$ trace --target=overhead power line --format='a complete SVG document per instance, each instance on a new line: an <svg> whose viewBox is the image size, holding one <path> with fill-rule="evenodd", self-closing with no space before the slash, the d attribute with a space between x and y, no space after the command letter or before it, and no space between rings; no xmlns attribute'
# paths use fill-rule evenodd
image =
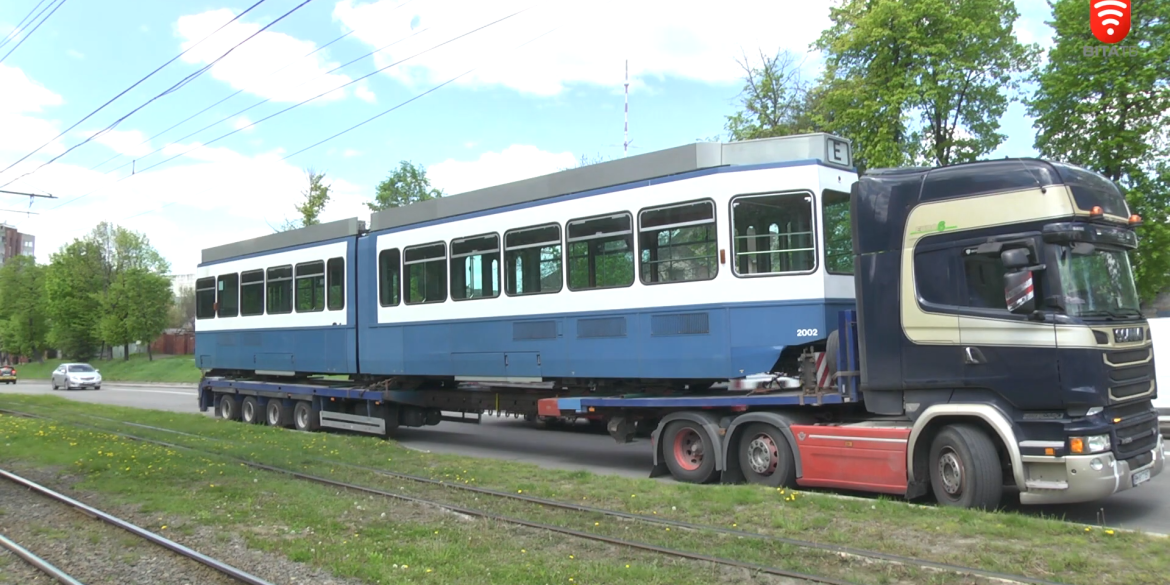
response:
<svg viewBox="0 0 1170 585"><path fill-rule="evenodd" d="M0 57L0 64L5 60L42 25L54 13L64 4L66 0L61 0L44 18L37 23L35 27L22 37L20 41L10 50L2 57ZM48 7L46 5L46 10Z"/></svg>
<svg viewBox="0 0 1170 585"><path fill-rule="evenodd" d="M233 52L237 48L306 5L313 0L304 0L304 1L243 40L234 45L227 51L214 60L166 90L157 95L114 122L108 126L34 169L0 186L1 187L9 185L23 177L30 175L61 158L73 150L89 142L95 138L111 130L120 123L159 98L176 91L208 70L221 60Z"/></svg>
<svg viewBox="0 0 1170 585"><path fill-rule="evenodd" d="M258 0L257 2L229 21L193 45L172 58L100 106L47 142L0 171L0 173L6 172L18 164L65 135L70 131L154 75L170 64L198 46L205 41L267 0Z"/></svg>
<svg viewBox="0 0 1170 585"><path fill-rule="evenodd" d="M34 18L33 14L46 0L40 0L21 20L0 43L0 48L6 45L22 31L26 21L30 21L30 17Z"/></svg>

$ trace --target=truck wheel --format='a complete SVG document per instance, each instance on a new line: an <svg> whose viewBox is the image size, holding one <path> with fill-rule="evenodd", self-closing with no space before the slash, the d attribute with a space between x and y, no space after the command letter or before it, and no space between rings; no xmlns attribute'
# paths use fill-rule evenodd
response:
<svg viewBox="0 0 1170 585"><path fill-rule="evenodd" d="M765 423L752 423L740 435L738 446L740 468L748 482L773 487L793 487L795 480L795 467L789 442L780 430L773 426Z"/></svg>
<svg viewBox="0 0 1170 585"><path fill-rule="evenodd" d="M266 422L268 426L277 427L285 427L289 426L287 413L282 400L275 398L270 398L267 403L265 411L266 413Z"/></svg>
<svg viewBox="0 0 1170 585"><path fill-rule="evenodd" d="M307 401L298 401L294 409L294 425L297 430L311 432L319 430L319 418L314 415L311 404Z"/></svg>
<svg viewBox="0 0 1170 585"><path fill-rule="evenodd" d="M944 427L933 441L930 453L930 474L932 489L939 503L946 506L992 510L999 506L1003 490L1002 470L994 444L980 428L968 424L957 424Z"/></svg>
<svg viewBox="0 0 1170 585"><path fill-rule="evenodd" d="M258 402L255 397L249 396L243 399L241 410L241 415L243 422L250 424L259 424L264 421Z"/></svg>
<svg viewBox="0 0 1170 585"><path fill-rule="evenodd" d="M715 461L716 446L701 425L691 421L674 421L666 427L662 444L664 458L673 476L680 481L692 483L707 483L716 476Z"/></svg>
<svg viewBox="0 0 1170 585"><path fill-rule="evenodd" d="M221 396L219 409L221 418L225 420L239 420L239 413L237 408L237 404L233 396L225 394Z"/></svg>

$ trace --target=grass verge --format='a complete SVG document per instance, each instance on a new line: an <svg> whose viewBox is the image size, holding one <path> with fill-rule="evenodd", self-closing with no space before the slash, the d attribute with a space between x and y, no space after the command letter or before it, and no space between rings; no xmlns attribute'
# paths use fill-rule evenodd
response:
<svg viewBox="0 0 1170 585"><path fill-rule="evenodd" d="M116 382L189 383L197 384L202 376L192 356L156 356L152 361L145 354L133 354L128 361L122 359L108 360L97 360L87 362L100 371L103 381ZM48 360L42 363L19 364L17 370L19 379L48 379L53 371L67 360Z"/></svg>
<svg viewBox="0 0 1170 585"><path fill-rule="evenodd" d="M824 542L1070 583L1162 583L1170 568L1167 540L1133 533L1083 528L1054 520L1011 513L992 513L911 506L888 500L850 500L750 486L694 486L543 469L528 464L419 453L373 437L330 434L309 434L216 420L207 417L74 403L57 397L4 395L0 404L103 426L77 416L87 413L231 440L215 442L105 423L106 428L164 440L380 488L434 498L435 490L447 492L444 500L601 533L809 572L829 572L863 583L909 582L970 583L949 575L882 568L842 567L843 561L785 547L772 542L719 537L709 533L665 530L660 526L537 509L530 505L464 494L317 462L316 457L550 498L692 522ZM126 479L140 472L150 477L150 469L135 472L132 464L122 477L120 463L109 462L104 470L97 455L97 475L112 474L100 490L142 496ZM181 472L203 480L223 472L251 473L209 458L194 469ZM20 457L47 464L34 448ZM597 578L626 580L620 572L594 574ZM160 496L155 505L174 506ZM91 460L81 457L75 465L86 466ZM276 484L300 485L274 477ZM273 546L262 538L256 546Z"/></svg>

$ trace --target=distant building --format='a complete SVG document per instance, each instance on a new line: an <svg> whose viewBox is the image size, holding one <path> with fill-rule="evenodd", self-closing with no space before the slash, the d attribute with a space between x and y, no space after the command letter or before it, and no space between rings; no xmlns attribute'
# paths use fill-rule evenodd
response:
<svg viewBox="0 0 1170 585"><path fill-rule="evenodd" d="M35 237L29 234L20 233L15 227L7 224L0 223L0 262L6 261L10 258L23 254L24 255L35 256Z"/></svg>
<svg viewBox="0 0 1170 585"><path fill-rule="evenodd" d="M175 295L178 296L183 288L194 288L195 280L195 274L172 274L167 277L171 279L172 285L172 289Z"/></svg>

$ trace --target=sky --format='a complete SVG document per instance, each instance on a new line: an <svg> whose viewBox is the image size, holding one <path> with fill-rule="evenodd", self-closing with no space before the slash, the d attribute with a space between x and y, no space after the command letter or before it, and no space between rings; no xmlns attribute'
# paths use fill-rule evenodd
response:
<svg viewBox="0 0 1170 585"><path fill-rule="evenodd" d="M0 194L0 220L36 237L38 262L105 221L143 233L181 275L195 272L202 249L267 234L291 218L307 184L306 169L325 172L333 196L321 220L370 217L363 203L372 199L377 184L404 159L425 166L433 184L451 195L573 167L581 157L623 157L625 66L629 64L629 155L651 152L718 136L726 141L725 118L734 113L742 86L742 56L788 50L804 58L805 79L815 80L823 61L810 45L829 24L830 0L788 3L771 0L725 0L716 11L711 3L538 0L189 0L184 2L130 1L6 0L0 8L0 170L0 189L52 194L56 200ZM1018 102L1000 120L1008 140L989 156L1034 156L1032 121ZM1047 2L1018 0L1017 37L1049 47L1052 41ZM32 10L49 12L64 1L37 30L14 28Z"/></svg>

